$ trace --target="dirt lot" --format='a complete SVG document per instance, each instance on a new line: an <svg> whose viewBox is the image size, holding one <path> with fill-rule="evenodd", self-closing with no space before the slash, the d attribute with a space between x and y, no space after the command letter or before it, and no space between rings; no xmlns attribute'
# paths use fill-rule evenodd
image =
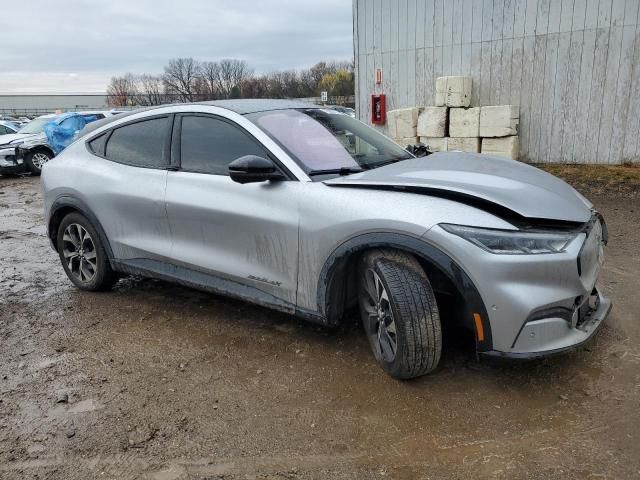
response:
<svg viewBox="0 0 640 480"><path fill-rule="evenodd" d="M538 479L640 478L640 202L636 189L610 189L579 183L608 219L611 237L600 285L616 302L609 321L592 344L572 354L533 363L489 365L477 362L471 350L450 347L435 374L410 382L393 381L375 365L359 326L349 326L332 333L265 309L157 281L127 277L111 293L82 293L71 286L46 240L38 178L0 178L0 478L122 479L133 478L165 479L202 478L247 479L457 478Z"/></svg>

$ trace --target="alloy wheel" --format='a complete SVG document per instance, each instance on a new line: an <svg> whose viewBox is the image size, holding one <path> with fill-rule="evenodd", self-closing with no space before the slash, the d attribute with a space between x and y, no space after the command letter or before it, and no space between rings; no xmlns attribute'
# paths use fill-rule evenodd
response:
<svg viewBox="0 0 640 480"><path fill-rule="evenodd" d="M367 319L366 329L379 356L386 362L393 362L396 356L397 348L397 336L396 325L388 293L379 275L372 269L367 269L364 274L364 284L363 284L365 296L362 303L366 313Z"/></svg>
<svg viewBox="0 0 640 480"><path fill-rule="evenodd" d="M33 166L40 170L46 162L47 163L50 159L50 157L46 154L42 152L37 152L32 155L31 160Z"/></svg>
<svg viewBox="0 0 640 480"><path fill-rule="evenodd" d="M76 223L71 223L65 230L63 236L63 255L70 274L80 281L86 283L91 281L97 273L97 256L94 242L86 228L81 225Z"/></svg>

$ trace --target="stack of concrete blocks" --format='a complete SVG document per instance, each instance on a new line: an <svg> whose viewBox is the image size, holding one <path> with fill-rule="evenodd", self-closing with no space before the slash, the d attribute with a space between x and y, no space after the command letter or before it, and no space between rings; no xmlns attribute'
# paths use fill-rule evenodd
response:
<svg viewBox="0 0 640 480"><path fill-rule="evenodd" d="M486 154L514 159L518 159L519 147L518 137L519 115L519 107L511 105L502 105L500 106L487 106L481 107L480 118L480 135L482 139L481 153Z"/></svg>
<svg viewBox="0 0 640 480"><path fill-rule="evenodd" d="M437 77L436 82L436 90L435 101L436 107L425 107L419 118L417 132L421 142L429 146L432 151L448 151L457 150L479 152L479 145L476 139L466 137L479 137L478 133L468 132L469 128L458 129L460 113L466 111L464 107L469 107L471 99L472 78L463 76L450 76L446 77Z"/></svg>
<svg viewBox="0 0 640 480"><path fill-rule="evenodd" d="M389 111L387 117L389 136L402 146L420 143L426 145L433 151L459 151L475 153L484 153L514 159L518 159L518 136L519 110L517 106L508 105L475 107L470 107L472 86L472 77L462 76L449 76L436 78L435 106L405 108Z"/></svg>
<svg viewBox="0 0 640 480"><path fill-rule="evenodd" d="M388 135L398 144L404 146L416 144L418 143L417 131L418 119L421 109L417 107L406 108L398 109L387 112Z"/></svg>

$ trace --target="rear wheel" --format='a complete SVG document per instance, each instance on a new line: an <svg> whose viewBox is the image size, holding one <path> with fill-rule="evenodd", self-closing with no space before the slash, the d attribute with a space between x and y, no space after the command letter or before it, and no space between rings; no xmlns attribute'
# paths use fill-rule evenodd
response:
<svg viewBox="0 0 640 480"><path fill-rule="evenodd" d="M364 255L360 264L359 275L359 303L363 325L376 360L392 377L406 379L424 375L435 369L441 356L442 342L441 327L438 309L433 291L426 274L415 258L407 253L390 250L372 250Z"/></svg>
<svg viewBox="0 0 640 480"><path fill-rule="evenodd" d="M43 150L38 150L36 151L27 153L24 160L27 167L30 172L35 175L40 175L43 165L53 158L50 153Z"/></svg>
<svg viewBox="0 0 640 480"><path fill-rule="evenodd" d="M83 290L93 291L109 289L118 278L111 268L103 246L95 228L84 216L78 213L71 213L64 217L58 229L57 244L59 255L64 269L69 279L79 288Z"/></svg>

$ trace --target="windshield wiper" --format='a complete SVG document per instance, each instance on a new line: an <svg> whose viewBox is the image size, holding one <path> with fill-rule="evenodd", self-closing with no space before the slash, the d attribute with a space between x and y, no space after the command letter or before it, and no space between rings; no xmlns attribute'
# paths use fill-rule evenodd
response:
<svg viewBox="0 0 640 480"><path fill-rule="evenodd" d="M363 171L363 169L358 167L340 167L342 168L330 169L313 170L307 173L308 176L322 175L329 174L338 174L342 176L354 173L358 173Z"/></svg>

